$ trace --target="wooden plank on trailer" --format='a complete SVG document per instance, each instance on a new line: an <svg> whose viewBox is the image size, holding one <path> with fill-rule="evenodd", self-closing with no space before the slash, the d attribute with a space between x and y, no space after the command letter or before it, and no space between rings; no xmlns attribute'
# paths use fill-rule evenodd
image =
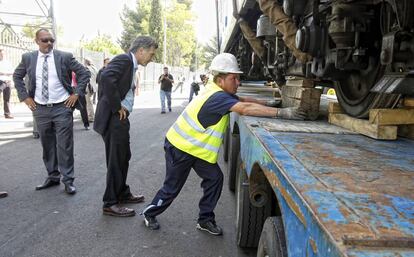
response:
<svg viewBox="0 0 414 257"><path fill-rule="evenodd" d="M414 108L414 98L404 98L403 102L403 106L409 108Z"/></svg>
<svg viewBox="0 0 414 257"><path fill-rule="evenodd" d="M410 124L414 124L414 109L371 109L369 115L369 122L378 125L391 125Z"/></svg>
<svg viewBox="0 0 414 257"><path fill-rule="evenodd" d="M397 139L397 126L380 126L371 123L367 120L357 119L349 116L345 114L333 113L329 113L329 123L336 125L367 136L376 139L389 140L393 140Z"/></svg>
<svg viewBox="0 0 414 257"><path fill-rule="evenodd" d="M328 105L328 112L331 113L344 113L343 109L341 107L338 102L329 102Z"/></svg>

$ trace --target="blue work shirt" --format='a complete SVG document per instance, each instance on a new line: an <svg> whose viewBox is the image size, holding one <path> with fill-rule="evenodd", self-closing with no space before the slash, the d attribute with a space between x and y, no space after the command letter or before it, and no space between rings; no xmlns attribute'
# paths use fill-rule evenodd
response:
<svg viewBox="0 0 414 257"><path fill-rule="evenodd" d="M201 108L198 114L198 119L202 126L206 128L219 122L222 117L230 112L230 110L235 104L239 102L239 99L237 95L233 95L229 93L223 91L219 91L210 96Z"/></svg>

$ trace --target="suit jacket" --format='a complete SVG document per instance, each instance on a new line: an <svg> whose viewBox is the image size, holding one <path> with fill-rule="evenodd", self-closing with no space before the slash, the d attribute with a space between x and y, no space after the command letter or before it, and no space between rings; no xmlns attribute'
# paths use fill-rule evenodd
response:
<svg viewBox="0 0 414 257"><path fill-rule="evenodd" d="M57 75L60 81L69 94L77 93L81 96L84 95L86 86L89 82L90 76L90 72L81 64L75 59L71 53L61 51L57 50L53 50L53 52ZM36 87L36 70L38 54L38 51L32 51L22 55L22 59L21 61L15 70L13 75L13 79L18 95L20 101L24 100L28 97L34 98ZM76 88L71 87L72 77L72 71L75 73L78 84ZM24 79L27 74L28 78L28 84L26 87Z"/></svg>
<svg viewBox="0 0 414 257"><path fill-rule="evenodd" d="M105 134L112 115L118 112L121 108L121 102L131 88L133 77L134 64L130 53L119 55L113 58L102 72L100 78L98 101L97 107L95 112L94 129L97 132L102 135Z"/></svg>

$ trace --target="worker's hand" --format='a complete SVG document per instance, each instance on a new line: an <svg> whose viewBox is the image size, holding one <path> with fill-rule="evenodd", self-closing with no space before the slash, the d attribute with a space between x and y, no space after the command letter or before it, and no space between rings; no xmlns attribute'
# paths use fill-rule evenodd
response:
<svg viewBox="0 0 414 257"><path fill-rule="evenodd" d="M36 108L36 104L33 99L34 98L28 97L24 100L24 103L28 106L30 110L34 111Z"/></svg>
<svg viewBox="0 0 414 257"><path fill-rule="evenodd" d="M278 111L276 115L276 118L286 119L295 120L304 120L306 117L307 116L305 111L298 107L290 107L286 108L278 108Z"/></svg>
<svg viewBox="0 0 414 257"><path fill-rule="evenodd" d="M75 106L77 99L78 101L79 96L75 94L71 94L69 97L64 103L66 107L70 108L74 107L74 104Z"/></svg>
<svg viewBox="0 0 414 257"><path fill-rule="evenodd" d="M123 120L127 118L127 111L124 107L120 107L122 108L118 111L120 118L120 120Z"/></svg>

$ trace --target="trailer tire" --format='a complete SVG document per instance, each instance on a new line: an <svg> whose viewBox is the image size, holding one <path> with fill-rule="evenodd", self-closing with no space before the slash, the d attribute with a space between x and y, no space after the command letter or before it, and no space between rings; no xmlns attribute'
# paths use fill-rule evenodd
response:
<svg viewBox="0 0 414 257"><path fill-rule="evenodd" d="M229 139L228 170L228 187L231 192L235 192L236 182L236 177L238 165L238 158L237 160L240 150L240 138L239 134L233 134L229 133Z"/></svg>
<svg viewBox="0 0 414 257"><path fill-rule="evenodd" d="M281 216L275 217L268 217L265 222L263 228L259 241L257 253L257 257L286 257L288 256L285 236L283 222Z"/></svg>
<svg viewBox="0 0 414 257"><path fill-rule="evenodd" d="M240 164L237 171L236 197L236 237L238 246L243 247L257 247L262 229L264 223L267 217L271 216L271 205L269 204L259 208L252 205L250 201L249 192L249 184L247 174ZM240 153L238 158L241 164Z"/></svg>

